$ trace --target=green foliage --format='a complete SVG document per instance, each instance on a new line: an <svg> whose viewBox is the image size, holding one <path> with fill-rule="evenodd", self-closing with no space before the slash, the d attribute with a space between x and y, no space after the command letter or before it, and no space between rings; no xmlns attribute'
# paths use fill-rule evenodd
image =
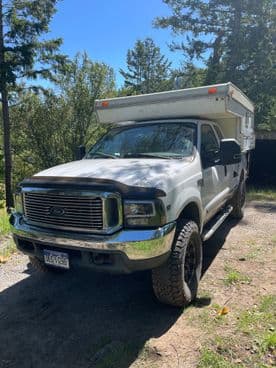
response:
<svg viewBox="0 0 276 368"><path fill-rule="evenodd" d="M171 89L171 84L170 75L169 75L171 63L161 54L160 49L151 38L146 38L144 41L138 40L132 50L128 50L127 55L127 71L120 70L121 75L125 78L125 85L128 89L130 94L136 94L156 92Z"/></svg>
<svg viewBox="0 0 276 368"><path fill-rule="evenodd" d="M96 99L115 96L115 77L113 69L104 63L98 62L93 62L86 53L81 54L77 54L75 58L71 62L66 65L66 69L59 76L57 83L60 89L61 95L69 109L70 118L67 121L67 128L71 135L70 142L71 152L74 152L75 148L80 145L85 145L93 143L104 131L102 127L96 124L96 120L94 112L94 104Z"/></svg>
<svg viewBox="0 0 276 368"><path fill-rule="evenodd" d="M6 206L10 209L13 205L12 188L12 170L11 127L9 109L9 99L11 92L19 92L18 80L35 79L39 77L52 79L55 71L66 59L63 55L58 54L58 50L62 42L61 38L53 39L42 39L42 36L49 31L48 26L52 17L55 12L55 7L57 0L10 0L8 1L0 0L0 86L3 122L3 137L4 153Z"/></svg>
<svg viewBox="0 0 276 368"><path fill-rule="evenodd" d="M1 209L4 205L4 199L5 195L4 184L2 183L0 183L0 207ZM0 173L0 175L0 180L2 177ZM1 167L0 165L0 169L1 171Z"/></svg>
<svg viewBox="0 0 276 368"><path fill-rule="evenodd" d="M48 90L47 94L43 93L36 94L30 91L22 92L14 99L14 103L10 108L10 114L12 126L13 168L14 185L24 178L32 175L36 172L49 167L75 159L76 148L80 145L90 146L106 131L106 127L97 124L94 112L94 103L96 98L111 97L115 95L115 79L113 70L104 63L94 62L85 54L79 54L56 73L56 80L57 92ZM2 166L0 164L0 176Z"/></svg>
<svg viewBox="0 0 276 368"><path fill-rule="evenodd" d="M11 109L11 119L14 129L13 139L14 157L14 176L20 180L24 177L32 174L35 170L48 167L63 162L71 157L70 148L66 139L69 131L65 123L69 117L68 107L63 99L52 94L44 97L35 95L31 93L27 93L22 99L19 105Z"/></svg>
<svg viewBox="0 0 276 368"><path fill-rule="evenodd" d="M242 0L162 0L172 9L172 15L165 17L160 17L155 20L155 26L163 28L170 28L174 34L183 36L183 42L177 43L173 42L170 49L184 51L189 60L203 60L207 67L206 77L204 83L209 84L231 81L239 86L254 102L256 106L256 126L265 129L275 129L276 103L276 49L275 45L276 29L276 23L275 0L260 0L256 1Z"/></svg>
<svg viewBox="0 0 276 368"><path fill-rule="evenodd" d="M1 65L1 76L4 83L15 85L18 78L38 78L36 77L48 78L52 78L52 72L59 64L64 62L65 58L57 52L62 42L60 38L54 39L42 40L40 36L49 31L48 25L54 14L57 0L45 0L41 1L25 0L11 0L7 2L3 2L4 45L3 46L4 58Z"/></svg>
<svg viewBox="0 0 276 368"><path fill-rule="evenodd" d="M264 200L271 201L275 201L276 199L276 188L274 187L256 187L250 186L248 189L246 196L248 201L253 200L259 200L266 201Z"/></svg>
<svg viewBox="0 0 276 368"><path fill-rule="evenodd" d="M4 176L4 158L3 151L1 149L2 144L1 127L0 130L0 201L4 199L4 184L2 183ZM0 119L0 124L1 122L1 117Z"/></svg>
<svg viewBox="0 0 276 368"><path fill-rule="evenodd" d="M203 86L206 78L207 69L200 68L196 67L193 63L189 62L182 65L182 67L173 71L172 74L172 78L174 82L174 88L177 89L188 88Z"/></svg>

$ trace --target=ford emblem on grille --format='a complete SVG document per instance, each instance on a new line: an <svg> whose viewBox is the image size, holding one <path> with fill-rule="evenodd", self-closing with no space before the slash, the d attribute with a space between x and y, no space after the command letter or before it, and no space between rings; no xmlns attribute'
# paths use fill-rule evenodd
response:
<svg viewBox="0 0 276 368"><path fill-rule="evenodd" d="M65 214L65 210L63 208L59 207L50 207L49 210L49 215L56 216L63 216Z"/></svg>

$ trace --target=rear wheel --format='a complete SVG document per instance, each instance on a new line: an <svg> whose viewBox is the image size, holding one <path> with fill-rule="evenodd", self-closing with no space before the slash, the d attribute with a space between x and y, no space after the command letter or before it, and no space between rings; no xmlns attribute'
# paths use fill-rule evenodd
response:
<svg viewBox="0 0 276 368"><path fill-rule="evenodd" d="M32 266L38 271L44 273L53 273L60 274L64 272L64 270L59 268L53 267L47 265L42 261L38 258L34 256L29 256L29 259Z"/></svg>
<svg viewBox="0 0 276 368"><path fill-rule="evenodd" d="M157 298L160 302L174 306L181 307L188 305L196 296L201 275L202 263L202 244L197 224L194 221L184 220L176 236L171 254L169 258L165 264L157 268L152 270L152 279L154 292Z"/></svg>

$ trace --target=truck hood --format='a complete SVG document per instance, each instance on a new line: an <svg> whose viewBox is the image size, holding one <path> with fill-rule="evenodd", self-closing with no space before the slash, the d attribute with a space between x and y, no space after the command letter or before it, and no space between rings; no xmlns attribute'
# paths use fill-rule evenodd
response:
<svg viewBox="0 0 276 368"><path fill-rule="evenodd" d="M89 178L113 180L130 186L152 187L164 190L166 192L172 189L172 183L177 175L181 172L183 173L183 168L190 164L191 158L179 160L175 159L90 159L84 159L79 161L75 161L60 165L47 169L36 174L35 176L41 176L50 178L53 177Z"/></svg>

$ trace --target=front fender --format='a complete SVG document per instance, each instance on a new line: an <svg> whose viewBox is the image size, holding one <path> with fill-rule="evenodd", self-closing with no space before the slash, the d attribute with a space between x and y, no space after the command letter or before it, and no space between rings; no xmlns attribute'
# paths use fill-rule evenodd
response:
<svg viewBox="0 0 276 368"><path fill-rule="evenodd" d="M169 205L168 216L168 222L177 220L185 208L192 203L195 204L198 210L199 218L199 226L201 232L203 225L203 210L202 206L201 197L200 187L197 181L195 185L189 186L184 185L181 189L177 188L173 192L168 193L167 197Z"/></svg>

